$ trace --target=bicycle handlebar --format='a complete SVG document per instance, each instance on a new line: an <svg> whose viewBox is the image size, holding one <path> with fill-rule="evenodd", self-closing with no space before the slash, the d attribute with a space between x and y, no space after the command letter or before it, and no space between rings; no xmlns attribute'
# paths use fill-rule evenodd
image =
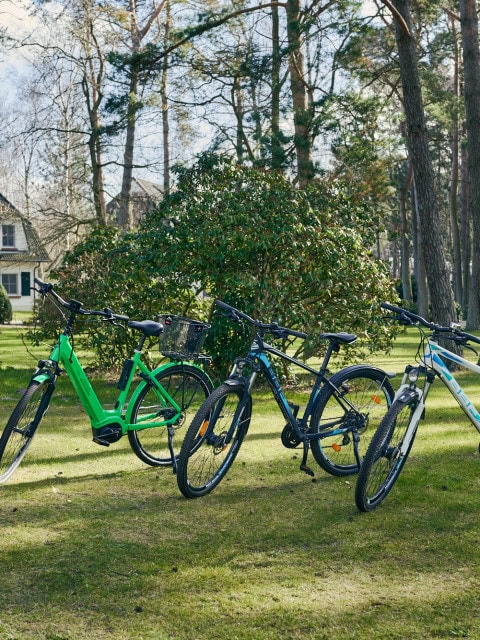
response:
<svg viewBox="0 0 480 640"><path fill-rule="evenodd" d="M231 318L236 321L240 321L240 319L244 319L255 327L264 331L269 331L276 337L280 338L290 336L306 339L309 336L306 333L280 326L276 323L270 323L266 324L252 318L248 315L232 306L216 298L215 304L221 308L229 312Z"/></svg>
<svg viewBox="0 0 480 640"><path fill-rule="evenodd" d="M35 289L43 296L50 294L59 304L73 313L81 315L100 316L108 320L128 321L130 317L113 313L112 310L107 307L102 311L96 310L89 310L82 308L82 303L76 300L65 301L54 289L54 285L50 283L46 283L35 276L34 281L41 289Z"/></svg>
<svg viewBox="0 0 480 640"><path fill-rule="evenodd" d="M442 326L428 321L424 318L406 309L402 308L384 302L381 303L381 307L397 314L397 320L403 324L412 324L419 323L421 324L433 332L440 333L448 333L452 335L445 338L460 342L464 342L471 341L480 344L480 338L452 326L448 327Z"/></svg>

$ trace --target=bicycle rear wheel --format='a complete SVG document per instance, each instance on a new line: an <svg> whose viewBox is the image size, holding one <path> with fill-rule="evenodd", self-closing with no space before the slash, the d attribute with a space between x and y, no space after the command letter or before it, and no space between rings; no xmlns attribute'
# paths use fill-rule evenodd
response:
<svg viewBox="0 0 480 640"><path fill-rule="evenodd" d="M364 366L353 366L340 371L330 378L330 384L325 384L319 395L311 422L310 432L315 433L325 431L325 437L311 442L311 447L315 460L324 470L333 475L344 476L358 472L358 464L355 452L355 445L361 461L365 454L371 439L394 398L394 393L391 383L384 372L374 367Z"/></svg>
<svg viewBox="0 0 480 640"><path fill-rule="evenodd" d="M213 386L208 376L201 370L191 365L174 365L158 372L155 377L182 410L180 417L172 425L175 431L182 435L204 401L212 391ZM152 466L165 466L172 465L172 458L168 440L168 430L166 426L128 431L128 437L130 445L135 454L144 462ZM147 382L135 402L131 419L132 423L138 423L142 421L142 416L148 420L148 416L166 416L169 409L164 398L158 392L153 384ZM173 413L177 412L172 408Z"/></svg>
<svg viewBox="0 0 480 640"><path fill-rule="evenodd" d="M12 413L0 438L0 483L4 483L9 479L24 457L30 445L37 428L44 414L48 407L53 389L49 381L39 382L31 381Z"/></svg>
<svg viewBox="0 0 480 640"><path fill-rule="evenodd" d="M213 490L226 474L236 457L250 424L252 406L250 396L246 397L243 385L221 384L205 401L193 420L183 441L177 465L177 480L180 491L186 498L195 498L205 495Z"/></svg>
<svg viewBox="0 0 480 640"><path fill-rule="evenodd" d="M412 446L418 426L418 421L412 434L405 455L401 455L400 450L418 401L405 401L398 399L393 404L383 420L368 449L362 464L357 480L355 495L355 501L358 508L362 511L372 511L385 499L396 481L406 461Z"/></svg>

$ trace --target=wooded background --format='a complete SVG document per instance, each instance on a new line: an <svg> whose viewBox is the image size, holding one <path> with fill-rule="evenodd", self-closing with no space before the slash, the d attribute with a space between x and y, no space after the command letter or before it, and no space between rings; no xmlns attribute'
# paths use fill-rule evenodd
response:
<svg viewBox="0 0 480 640"><path fill-rule="evenodd" d="M58 0L54 2L0 0L3 99L1 103L0 191L27 215L42 223L47 243L68 249L93 228L109 224L106 203L120 193L119 222L124 231L132 230L132 175L160 183L166 196L176 188L172 165L193 166L203 151L234 158L238 164L283 174L301 191L319 183L349 182L368 202L376 238L370 249L388 263L402 298L440 323L465 318L470 329L480 327L480 179L480 63L476 0L380 0L364 2L353 0L288 0L281 2L158 0Z"/></svg>

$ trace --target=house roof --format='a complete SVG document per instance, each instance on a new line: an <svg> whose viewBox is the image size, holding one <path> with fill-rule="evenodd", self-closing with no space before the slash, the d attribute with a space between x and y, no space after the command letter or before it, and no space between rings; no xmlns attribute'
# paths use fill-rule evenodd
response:
<svg viewBox="0 0 480 640"><path fill-rule="evenodd" d="M160 185L143 179L133 178L133 182L139 187L133 190L134 195L143 195L147 196L156 202L162 199L164 195L164 191Z"/></svg>
<svg viewBox="0 0 480 640"><path fill-rule="evenodd" d="M133 177L131 189L131 197L134 207L137 211L137 216L143 214L148 209L158 204L164 198L164 191L160 185L149 181ZM120 202L121 194L116 194L106 207L108 213L115 213L118 209Z"/></svg>
<svg viewBox="0 0 480 640"><path fill-rule="evenodd" d="M49 262L50 258L30 220L27 218L0 193L0 220L17 221L22 224L25 235L28 250L18 251L2 251L0 248L0 261L17 262Z"/></svg>

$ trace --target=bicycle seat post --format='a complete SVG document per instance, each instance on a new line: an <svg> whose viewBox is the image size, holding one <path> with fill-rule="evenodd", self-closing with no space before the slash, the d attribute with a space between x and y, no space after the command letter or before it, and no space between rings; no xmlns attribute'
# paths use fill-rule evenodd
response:
<svg viewBox="0 0 480 640"><path fill-rule="evenodd" d="M338 341L332 338L330 338L328 342L328 346L321 366L320 371L321 376L325 375L328 369L329 360L334 352L338 353L340 347Z"/></svg>
<svg viewBox="0 0 480 640"><path fill-rule="evenodd" d="M137 346L135 350L136 352L141 353L146 339L146 335L143 333L141 333L139 339Z"/></svg>

